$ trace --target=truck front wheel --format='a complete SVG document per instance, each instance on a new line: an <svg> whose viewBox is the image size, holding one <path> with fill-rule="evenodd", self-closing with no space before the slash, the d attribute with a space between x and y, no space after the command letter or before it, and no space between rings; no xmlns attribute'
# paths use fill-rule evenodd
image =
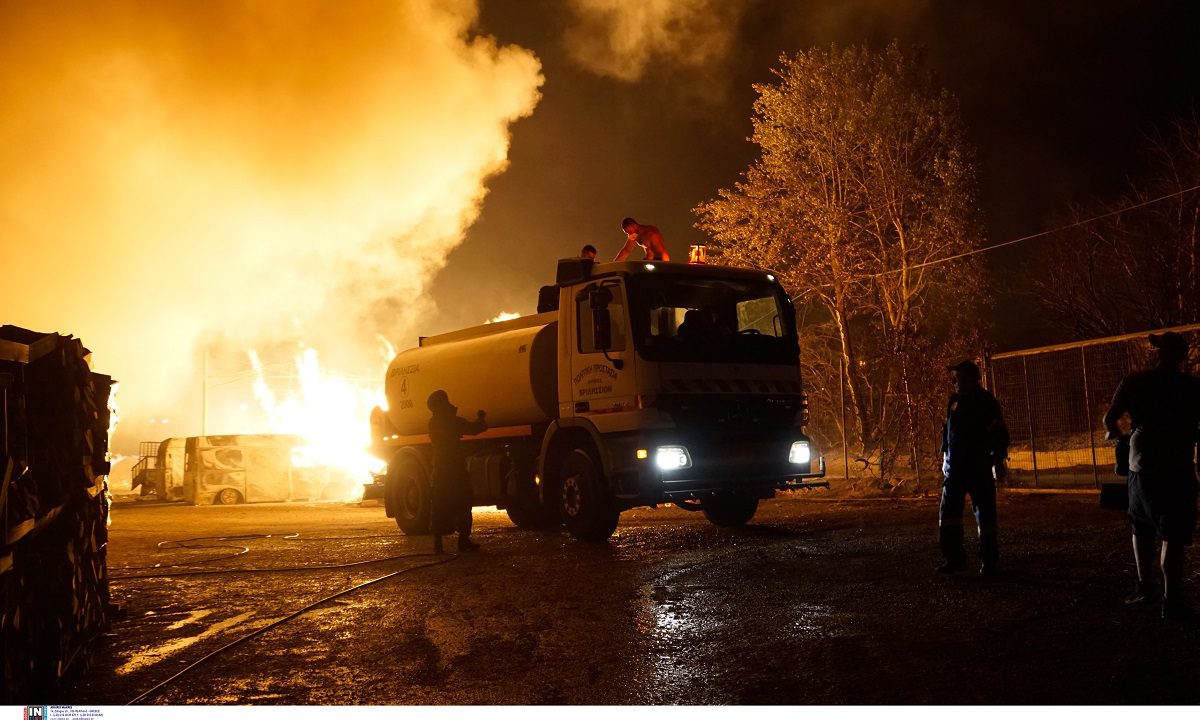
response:
<svg viewBox="0 0 1200 720"><path fill-rule="evenodd" d="M756 513L759 500L755 496L738 493L714 494L701 500L701 506L705 516L712 523L720 527L734 527L744 525L750 521Z"/></svg>
<svg viewBox="0 0 1200 720"><path fill-rule="evenodd" d="M612 535L618 525L620 513L605 485L602 474L592 456L583 449L574 449L566 456L561 467L559 492L563 522L570 534L580 540L603 541Z"/></svg>
<svg viewBox="0 0 1200 720"><path fill-rule="evenodd" d="M390 495L390 503L398 527L405 535L423 535L429 533L431 508L430 485L422 468L413 459L404 459L388 467L387 491Z"/></svg>

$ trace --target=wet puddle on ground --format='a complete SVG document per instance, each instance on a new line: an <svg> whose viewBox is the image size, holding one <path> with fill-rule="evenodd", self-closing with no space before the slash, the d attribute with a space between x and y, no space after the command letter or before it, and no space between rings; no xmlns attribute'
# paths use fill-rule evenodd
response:
<svg viewBox="0 0 1200 720"><path fill-rule="evenodd" d="M191 646L200 641L236 626L253 616L254 612L246 612L213 624L198 634L174 639L156 647L143 649L115 670L117 675L124 675L154 664L166 659L174 654ZM184 618L167 629L176 629L198 618ZM206 614L210 611L196 611L200 613Z"/></svg>
<svg viewBox="0 0 1200 720"><path fill-rule="evenodd" d="M725 669L730 655L751 654L764 648L805 641L805 636L824 639L837 634L832 606L805 598L793 575L774 567L776 560L758 553L731 552L719 558L667 568L643 586L640 628L649 642L651 670L644 689L653 702L671 702L671 696L691 702L733 702L714 681Z"/></svg>

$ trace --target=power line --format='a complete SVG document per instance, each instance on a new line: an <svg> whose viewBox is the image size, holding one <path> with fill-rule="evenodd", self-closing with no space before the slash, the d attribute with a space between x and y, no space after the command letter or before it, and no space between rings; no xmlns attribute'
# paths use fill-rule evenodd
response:
<svg viewBox="0 0 1200 720"><path fill-rule="evenodd" d="M902 268L892 269L869 275L862 276L856 279L873 279L904 271L924 268L1014 245L1060 232L1118 215L1195 191L1200 189L1200 184L1112 211L1104 213L1069 224L957 254ZM832 287L832 282L810 286L807 290ZM803 291L791 299L795 300L805 293Z"/></svg>
<svg viewBox="0 0 1200 720"><path fill-rule="evenodd" d="M1057 228L1047 230L947 257L911 266L906 269L917 269L971 256L1067 230L1110 217L1116 216L1128 211L1137 209L1200 189L1200 184L1189 188L1155 198L1130 206L1098 215ZM870 277L877 277L901 271L894 269L875 274Z"/></svg>

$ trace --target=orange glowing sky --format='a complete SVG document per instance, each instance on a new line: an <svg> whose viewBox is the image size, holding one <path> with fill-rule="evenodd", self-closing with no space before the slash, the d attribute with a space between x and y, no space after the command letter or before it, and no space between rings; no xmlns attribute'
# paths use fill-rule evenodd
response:
<svg viewBox="0 0 1200 720"><path fill-rule="evenodd" d="M4 3L0 9L0 239L0 322L78 335L95 353L97 369L120 378L124 416L186 416L186 430L197 433L197 360L201 343L241 348L302 341L343 372L376 372L378 336L406 338L417 315L431 311L424 289L478 213L490 177L506 167L510 124L534 110L542 80L539 61L528 51L472 32L478 10L473 2L422 1L393 3L206 2L198 3Z"/></svg>
<svg viewBox="0 0 1200 720"><path fill-rule="evenodd" d="M734 182L755 154L748 142L754 83L769 81L780 54L836 43L922 47L941 82L959 98L970 137L979 149L981 197L990 239L1000 241L1038 230L1065 206L1111 196L1139 171L1141 140L1172 115L1193 113L1200 94L1200 5L1096 0L1082 13L1071 4L848 0L832 4L766 0L241 0L0 2L0 322L78 335L95 353L96 367L122 379L121 453L144 440L199 432L201 347L208 348L218 376L245 369L251 348L268 364L288 365L303 349L317 349L323 373L378 377L380 336L402 349L427 334L534 309L537 287L552 280L554 261L591 242L610 258L624 241L618 221L627 214L662 227L672 256L701 241L690 209ZM1039 260L1034 245L995 255L1003 275L998 350L1060 340L1039 334L1029 294L1017 281ZM249 383L222 403L254 403ZM226 422L213 432L258 431ZM147 421L170 416L170 433Z"/></svg>

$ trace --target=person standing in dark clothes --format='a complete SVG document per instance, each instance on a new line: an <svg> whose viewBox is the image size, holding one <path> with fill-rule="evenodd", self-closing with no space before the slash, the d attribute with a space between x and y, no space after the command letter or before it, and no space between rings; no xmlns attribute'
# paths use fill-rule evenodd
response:
<svg viewBox="0 0 1200 720"><path fill-rule="evenodd" d="M967 569L964 542L963 515L966 495L970 495L979 534L979 553L982 561L981 574L990 575L997 573L999 557L997 527L996 482L1005 478L1009 436L999 403L991 393L980 385L980 370L974 362L966 360L946 369L951 370L956 390L949 399L942 439L944 481L939 512L939 543L945 562L937 569L941 573L953 573Z"/></svg>
<svg viewBox="0 0 1200 720"><path fill-rule="evenodd" d="M433 453L431 525L434 553L443 553L442 535L457 532L459 552L478 549L479 545L470 540L472 520L472 505L470 484L465 455L461 441L462 435L476 435L486 430L486 412L479 410L475 421L469 421L457 416L457 408L451 404L445 391L436 389L428 398L427 405L432 414L429 429Z"/></svg>
<svg viewBox="0 0 1200 720"><path fill-rule="evenodd" d="M1126 604L1142 604L1155 600L1156 588L1149 576L1154 565L1155 538L1162 542L1159 563L1163 580L1162 615L1164 619L1179 619L1191 614L1181 597L1185 547L1191 544L1197 518L1197 480L1195 472L1195 456L1200 414L1200 380L1185 371L1189 347L1183 337L1174 332L1149 335L1149 342L1158 349L1158 363L1153 369L1130 374L1120 383L1104 419L1108 440L1117 439L1121 435L1118 420L1128 413L1130 422L1128 475L1129 515L1137 577L1135 592L1126 599Z"/></svg>

